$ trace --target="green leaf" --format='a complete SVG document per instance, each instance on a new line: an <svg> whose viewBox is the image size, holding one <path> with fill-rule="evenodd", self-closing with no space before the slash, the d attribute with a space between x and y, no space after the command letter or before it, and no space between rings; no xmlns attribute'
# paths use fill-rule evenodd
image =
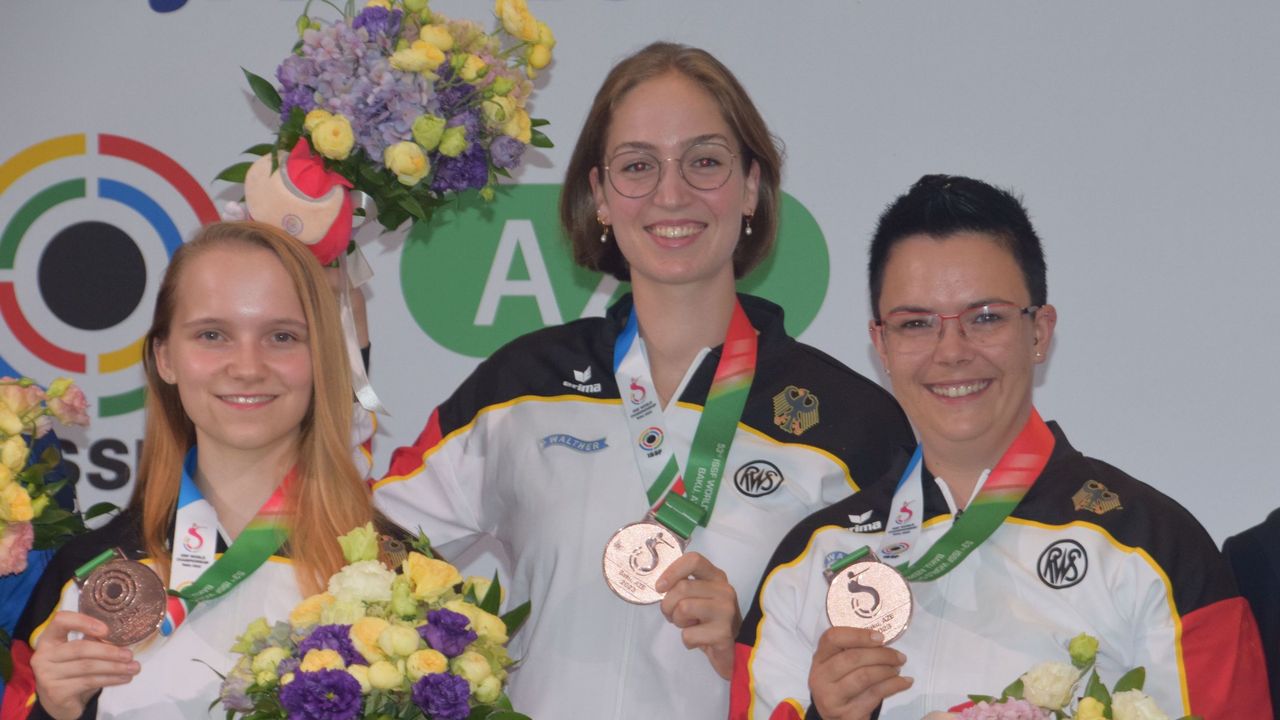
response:
<svg viewBox="0 0 1280 720"><path fill-rule="evenodd" d="M242 154L250 154L260 156L266 155L274 149L274 143L261 143L252 146L242 151Z"/></svg>
<svg viewBox="0 0 1280 720"><path fill-rule="evenodd" d="M531 603L527 600L526 602L500 617L507 629L508 637L514 636L519 630L530 615L531 609Z"/></svg>
<svg viewBox="0 0 1280 720"><path fill-rule="evenodd" d="M485 720L532 720L529 716L510 710L497 710L485 716Z"/></svg>
<svg viewBox="0 0 1280 720"><path fill-rule="evenodd" d="M120 508L114 504L109 502L99 502L90 507L83 515L85 520L89 520L110 513L119 512Z"/></svg>
<svg viewBox="0 0 1280 720"><path fill-rule="evenodd" d="M279 113L282 106L282 101L280 95L269 81L253 73L242 67L243 72L254 94L266 107L274 112Z"/></svg>
<svg viewBox="0 0 1280 720"><path fill-rule="evenodd" d="M510 172L504 168L494 167L493 170L495 174L506 178L510 178L511 176Z"/></svg>
<svg viewBox="0 0 1280 720"><path fill-rule="evenodd" d="M531 128L536 128L546 126L550 124L549 120L541 118L531 118L530 124Z"/></svg>
<svg viewBox="0 0 1280 720"><path fill-rule="evenodd" d="M420 528L417 535L410 543L411 549L429 558L435 557L431 547L431 542L428 536Z"/></svg>
<svg viewBox="0 0 1280 720"><path fill-rule="evenodd" d="M13 662L10 648L6 642L4 647L0 649L0 679L2 677L7 686L12 677L13 671Z"/></svg>
<svg viewBox="0 0 1280 720"><path fill-rule="evenodd" d="M243 183L252 162L247 161L231 165L220 172L214 179L235 183Z"/></svg>
<svg viewBox="0 0 1280 720"><path fill-rule="evenodd" d="M45 464L50 468L55 467L58 465L62 458L61 454L57 448L51 446L44 450L40 457L40 462Z"/></svg>
<svg viewBox="0 0 1280 720"><path fill-rule="evenodd" d="M491 614L496 614L500 611L501 597L501 587L497 571L495 570L491 583L486 594L481 600L479 607L483 610Z"/></svg>
<svg viewBox="0 0 1280 720"><path fill-rule="evenodd" d="M541 148L550 148L555 147L549 137L540 131L532 129L530 145Z"/></svg>
<svg viewBox="0 0 1280 720"><path fill-rule="evenodd" d="M997 699L992 696L988 695L981 695L971 694L967 696L971 701L975 703L984 702L992 703Z"/></svg>
<svg viewBox="0 0 1280 720"><path fill-rule="evenodd" d="M75 517L72 513L58 506L51 504L42 512L40 516L33 519L33 525L37 527L42 526L54 526L71 518Z"/></svg>
<svg viewBox="0 0 1280 720"><path fill-rule="evenodd" d="M1020 678L1012 683L1003 690L1001 696L1001 700L1009 698L1019 699L1023 699L1024 689L1023 681Z"/></svg>
<svg viewBox="0 0 1280 720"><path fill-rule="evenodd" d="M1084 697L1090 697L1102 703L1104 707L1109 707L1111 703L1111 696L1105 685L1101 680L1099 674L1095 670L1091 675L1089 680L1086 685L1084 692Z"/></svg>
<svg viewBox="0 0 1280 720"><path fill-rule="evenodd" d="M413 217L421 221L425 221L427 216L425 211L415 198L405 196L398 200L398 205Z"/></svg>
<svg viewBox="0 0 1280 720"><path fill-rule="evenodd" d="M1133 690L1142 690L1145 683L1145 669L1142 667L1137 667L1124 674L1116 683L1112 691L1114 693Z"/></svg>

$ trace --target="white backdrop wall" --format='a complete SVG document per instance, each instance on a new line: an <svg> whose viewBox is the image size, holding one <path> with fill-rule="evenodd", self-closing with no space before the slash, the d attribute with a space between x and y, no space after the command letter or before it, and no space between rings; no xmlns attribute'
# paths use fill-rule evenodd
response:
<svg viewBox="0 0 1280 720"><path fill-rule="evenodd" d="M555 60L533 102L558 147L531 155L518 178L528 184L558 184L592 94L613 61L656 38L709 48L739 75L788 149L784 189L812 214L826 241L830 272L824 301L802 338L883 382L867 337L864 265L867 239L880 209L924 172L967 173L1021 192L1047 247L1051 299L1061 314L1055 342L1035 392L1042 415L1062 422L1076 446L1156 486L1188 506L1219 540L1259 520L1280 503L1280 487L1270 477L1273 407L1280 399L1275 319L1280 199L1280 4L1263 0L1218 3L1142 0L1126 3L755 1L733 0L529 0L559 37ZM169 157L220 205L239 191L211 179L245 147L268 140L272 119L249 97L239 66L269 77L294 41L301 0L192 0L175 12L157 13L143 0L65 3L9 0L0 23L0 234L0 306L12 294L0 331L0 365L47 380L66 373L81 380L98 406L125 403L140 383L140 367L126 349L144 333L166 254L163 216L188 238L209 208L177 192L179 170L124 158L104 136L128 137ZM376 464L381 470L392 447L412 441L430 411L479 361L441 346L412 317L401 282L433 282L434 275L402 278L403 234L385 236L367 227L357 237L377 273L370 292L375 384L390 409L377 440ZM60 314L52 310L60 265L45 256L56 239L73 249L91 221L114 226L137 247L147 274L135 303L108 289ZM68 434L81 475L81 501L126 500L136 462L141 412L96 417L90 431ZM448 256L476 239L443 225L414 239ZM68 372L31 349L34 335L85 359L83 371ZM490 2L436 0L432 7L452 16L489 20ZM99 331L75 327L96 301L115 309ZM85 140L70 147L23 151L68 134ZM555 253L545 218L535 223L544 252ZM472 319L476 304L431 309ZM584 300L563 301L562 318L574 318ZM123 183L154 203L118 194ZM70 195L59 202L45 191L57 185ZM65 182L87 177L79 197ZM504 227L499 219L486 241L493 245Z"/></svg>

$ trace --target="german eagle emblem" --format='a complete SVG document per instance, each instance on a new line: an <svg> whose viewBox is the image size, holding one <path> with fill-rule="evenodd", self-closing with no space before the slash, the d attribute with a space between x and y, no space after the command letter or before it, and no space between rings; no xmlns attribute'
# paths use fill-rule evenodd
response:
<svg viewBox="0 0 1280 720"><path fill-rule="evenodd" d="M1100 515L1122 507L1120 499L1118 495L1096 480L1088 480L1072 497L1073 505L1077 511L1088 510Z"/></svg>
<svg viewBox="0 0 1280 720"><path fill-rule="evenodd" d="M819 422L819 398L808 390L790 385L773 397L774 421L779 428L795 436L799 436Z"/></svg>

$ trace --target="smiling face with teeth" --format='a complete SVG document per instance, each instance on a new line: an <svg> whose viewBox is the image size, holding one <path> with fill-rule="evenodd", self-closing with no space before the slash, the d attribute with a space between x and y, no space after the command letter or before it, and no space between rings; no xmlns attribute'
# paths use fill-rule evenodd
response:
<svg viewBox="0 0 1280 720"><path fill-rule="evenodd" d="M985 469L993 466L1024 425L1031 412L1035 365L1043 361L1056 321L1056 310L1047 304L1032 317L1020 316L1005 342L977 346L962 335L957 321L944 320L942 335L933 349L914 353L899 352L874 323L870 327L871 338L890 377L894 393L920 437L929 467L937 473L944 467ZM1020 267L1006 247L987 234L962 232L942 238L920 235L905 238L894 245L885 264L883 285L878 304L881 317L902 310L955 314L972 307L1002 302L1024 307L1031 304L1030 293Z"/></svg>
<svg viewBox="0 0 1280 720"><path fill-rule="evenodd" d="M733 253L743 229L744 217L754 212L758 198L759 169L754 161L745 173L741 165L741 145L712 95L680 72L670 72L636 85L616 104L606 138L605 157L610 159L621 150L643 150L658 158L678 158L691 145L706 141L722 143L739 154L727 183L714 190L697 190L685 182L674 162L665 162L657 189L642 199L621 196L597 170L591 170L590 181L600 219L612 227L611 237L628 262L634 288L639 294L663 284L705 283L716 288L734 287Z"/></svg>
<svg viewBox="0 0 1280 720"><path fill-rule="evenodd" d="M202 457L228 451L271 453L278 457L296 452L302 422L311 405L313 390L311 354L308 342L308 325L294 285L280 260L267 250L239 242L209 249L190 259L176 281L176 301L168 337L155 345L156 369L165 382L176 385L182 406L194 425Z"/></svg>

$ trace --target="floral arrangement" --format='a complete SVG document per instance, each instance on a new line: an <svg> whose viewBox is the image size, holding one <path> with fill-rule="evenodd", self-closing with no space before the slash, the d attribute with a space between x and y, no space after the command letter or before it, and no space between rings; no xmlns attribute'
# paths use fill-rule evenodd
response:
<svg viewBox="0 0 1280 720"><path fill-rule="evenodd" d="M1145 670L1139 667L1127 672L1108 690L1094 667L1099 644L1096 638L1082 633L1071 640L1068 645L1071 662L1047 662L1036 665L1007 687L998 698L984 695L970 695L971 701L946 713L931 713L926 720L1170 720L1152 698L1143 693ZM1077 689L1087 673L1088 679L1081 695L1077 696ZM1199 720L1194 716L1185 716L1179 720Z"/></svg>
<svg viewBox="0 0 1280 720"><path fill-rule="evenodd" d="M378 222L391 231L407 220L424 221L453 193L474 189L486 200L492 200L498 177L507 177L519 165L526 146L551 147L549 139L538 128L547 122L529 117L527 107L536 75L551 62L555 38L550 29L530 13L524 0L497 0L494 9L499 28L489 33L476 21L451 19L429 9L427 0L369 0L358 12L352 0L343 7L321 0L343 14L337 21L323 22L309 16L310 1L297 23L300 40L276 70L278 85L245 70L254 96L282 119L274 142L250 147L245 153L262 156L271 153L273 169L280 153L292 151L303 141L323 158L324 169L339 176L341 184L367 194L376 203ZM243 183L253 162L243 162L225 169L217 178Z"/></svg>
<svg viewBox="0 0 1280 720"><path fill-rule="evenodd" d="M528 602L499 618L501 588L496 579L462 578L455 567L431 555L426 537L420 536L395 573L379 560L379 537L370 524L339 538L348 565L330 579L327 592L306 598L290 614L288 621L268 625L265 619L254 621L232 649L242 655L231 672L224 677L219 700L226 709L228 720L239 714L254 719L325 720L376 718L447 720L529 720L513 710L502 689L511 661L504 644L529 614Z"/></svg>
<svg viewBox="0 0 1280 720"><path fill-rule="evenodd" d="M66 484L66 480L45 481L61 461L60 451L51 446L34 458L32 450L50 432L54 420L69 425L87 425L89 421L85 394L68 379L57 379L45 390L29 378L2 377L0 381L0 577L26 571L28 555L32 550L54 549L74 535L85 530L83 517L61 507L52 499ZM115 507L105 503L94 506L84 517L93 517Z"/></svg>

